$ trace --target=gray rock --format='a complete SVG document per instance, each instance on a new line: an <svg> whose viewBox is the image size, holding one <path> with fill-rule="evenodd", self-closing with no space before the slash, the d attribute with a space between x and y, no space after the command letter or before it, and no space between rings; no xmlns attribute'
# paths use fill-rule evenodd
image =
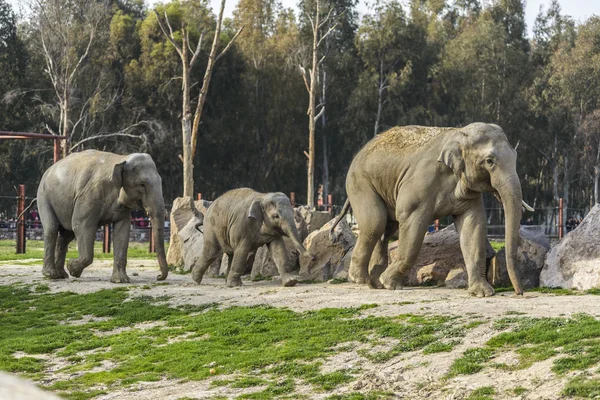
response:
<svg viewBox="0 0 600 400"><path fill-rule="evenodd" d="M299 216L304 222L306 225L307 231L307 235L321 228L332 219L331 213L327 212L317 211L313 210L307 206L301 206L296 209ZM305 237L301 239L304 240Z"/></svg>
<svg viewBox="0 0 600 400"><path fill-rule="evenodd" d="M519 244L517 252L517 268L523 289L527 289L539 286L539 281L540 273L543 267L546 254L550 248L550 244L541 227L529 226L521 226L520 233ZM511 284L506 266L506 254L505 249L501 249L493 259L491 264L487 271L487 279L494 287L509 287Z"/></svg>
<svg viewBox="0 0 600 400"><path fill-rule="evenodd" d="M45 392L38 388L32 383L16 376L4 372L0 372L0 399L5 400L60 400L58 397L51 393Z"/></svg>
<svg viewBox="0 0 600 400"><path fill-rule="evenodd" d="M194 202L192 197L179 197L174 200L170 215L170 238L169 247L167 253L167 264L177 267L184 267L184 259L181 239L179 233L188 223L194 216L203 220L203 216L211 202L202 200Z"/></svg>
<svg viewBox="0 0 600 400"><path fill-rule="evenodd" d="M437 232L428 233L425 237L424 241L414 266L411 269L405 278L403 284L407 286L418 286L422 285L431 286L444 284L450 272L455 269L460 269L466 273L466 268L460 245L460 241L459 236L453 224ZM396 258L396 249L401 241L401 240L391 243L388 247L390 265ZM486 265L489 265L495 253L488 240L486 246Z"/></svg>
<svg viewBox="0 0 600 400"><path fill-rule="evenodd" d="M333 233L333 237L330 236L329 230L334 220L332 219L318 230L311 233L305 240L303 244L310 253L316 257L314 261L307 257L300 255L300 269L299 274L304 279L312 280L320 282L324 282L335 276L339 278L347 277L348 268L350 263L347 255L352 249L356 243L356 239L347 222L343 220L337 225Z"/></svg>
<svg viewBox="0 0 600 400"><path fill-rule="evenodd" d="M593 288L600 288L600 205L596 204L576 229L565 235L561 241L546 254L545 263L540 275L540 286L585 290Z"/></svg>

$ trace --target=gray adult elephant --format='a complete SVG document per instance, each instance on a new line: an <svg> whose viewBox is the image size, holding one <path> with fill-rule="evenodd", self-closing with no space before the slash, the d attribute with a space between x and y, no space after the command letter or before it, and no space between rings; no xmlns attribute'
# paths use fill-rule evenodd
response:
<svg viewBox="0 0 600 400"><path fill-rule="evenodd" d="M227 281L227 287L241 286L241 276L244 272L249 256L252 260L256 250L263 245L267 245L280 274L284 286L292 286L297 283L297 279L289 270L286 246L282 236L290 238L295 248L305 256L313 258L301 243L294 219L294 212L288 197L282 193L260 193L248 188L241 188L226 192L212 203L206 212L204 218L204 245L201 256L192 270L192 277L197 283L201 283L204 274L209 266L220 256L224 253L228 254L229 263Z"/></svg>
<svg viewBox="0 0 600 400"><path fill-rule="evenodd" d="M108 223L114 223L113 233L114 265L111 282L118 283L127 283L131 281L126 273L127 253L130 234L131 210L145 209L150 216L152 225L157 256L161 272L156 279L163 280L168 276L168 266L166 260L164 246L164 222L165 210L162 192L162 180L151 157L147 154L138 153L127 155L122 155L92 150L72 154L52 166L44 173L38 188L37 199L40 216L44 231L44 260L43 275L53 279L62 279L68 277L64 267L68 244L76 237L79 258L68 260L67 268L72 276L80 277L84 269L93 262L95 234L98 228Z"/></svg>
<svg viewBox="0 0 600 400"><path fill-rule="evenodd" d="M460 243L468 274L468 292L479 297L494 295L494 290L486 280L485 246L486 238L486 216L481 192L492 192L502 201L506 218L506 252L508 272L516 294L522 294L521 284L515 267L522 209L521 185L516 170L517 155L500 127L492 124L474 123L462 128L444 128L413 126L393 128L379 135L366 144L355 157L349 169L346 181L347 201L337 223L351 205L360 229L358 240L352 255L349 278L358 283L368 283L371 287L393 289L400 286L401 279L414 264L431 221L449 215L454 216L454 222L460 237ZM396 260L388 269L388 239L399 230L399 246Z"/></svg>

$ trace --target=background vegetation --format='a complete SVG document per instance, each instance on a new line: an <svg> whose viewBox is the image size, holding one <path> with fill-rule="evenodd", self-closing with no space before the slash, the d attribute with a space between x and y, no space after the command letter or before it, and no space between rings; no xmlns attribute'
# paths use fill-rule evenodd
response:
<svg viewBox="0 0 600 400"><path fill-rule="evenodd" d="M532 37L527 37L523 0L495 0L484 4L477 0L421 0L377 2L360 22L357 17L355 0L322 0L322 13L333 9L330 28L334 30L320 50L325 57L320 69L318 102L326 105L316 130L316 184L323 183L339 205L344 201L344 176L354 153L375 134L392 126L409 124L461 126L477 120L500 124L519 151L519 168L525 200L537 208L556 205L558 197L566 198L570 207L585 208L593 204L600 152L600 18L593 17L579 25L563 13L556 2L537 16ZM55 21L62 35L52 50L59 65L70 67L82 60L68 87L69 109L67 117L73 150L92 148L121 152L146 151L153 156L164 179L164 192L167 203L182 193L181 132L181 64L173 46L165 38L157 24L156 15L143 0L32 0L28 14L18 18L5 0L0 0L0 129L12 131L61 132L62 106L44 56L44 29L48 29L48 21ZM306 203L306 155L308 144L307 94L299 67L310 65L312 38L309 15L314 15L312 0L300 0L298 13L284 8L275 0L240 0L232 19L226 20L221 36L221 50L241 26L246 27L229 52L216 65L199 131L198 146L194 161L195 190L210 199L233 187L246 186L265 191L296 192L299 203ZM32 194L44 170L53 161L50 142L0 142L0 194L14 194L14 185L25 182ZM215 24L215 13L203 0L176 0L156 6L159 13L168 15L176 36L185 25L194 48L203 29L209 39ZM191 81L201 83L211 41L205 39ZM63 11L58 16L43 12L58 4ZM195 103L201 84L192 87L192 98ZM95 36L86 54L92 29Z"/></svg>

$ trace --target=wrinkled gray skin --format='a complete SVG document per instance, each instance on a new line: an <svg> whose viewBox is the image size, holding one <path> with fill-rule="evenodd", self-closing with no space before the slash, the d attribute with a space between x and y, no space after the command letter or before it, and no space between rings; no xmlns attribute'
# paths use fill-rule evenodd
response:
<svg viewBox="0 0 600 400"><path fill-rule="evenodd" d="M197 283L201 283L204 274L209 266L224 253L228 254L229 261L227 281L227 286L232 287L242 285L241 278L249 257L253 258L256 251L262 245L267 245L280 274L284 286L294 286L297 282L297 278L289 272L289 267L287 263L287 250L282 236L287 236L294 243L294 247L305 256L312 257L301 243L294 219L294 212L288 197L282 193L260 193L248 188L241 188L227 192L215 200L208 209L204 217L204 247L199 260L192 270L192 277Z"/></svg>
<svg viewBox="0 0 600 400"><path fill-rule="evenodd" d="M502 201L506 218L506 252L508 273L516 293L522 295L522 288L515 267L522 207L522 195L520 182L516 172L516 152L509 143L502 129L495 124L473 123L463 128L405 127L393 128L371 140L355 157L349 169L346 182L348 200L338 221L351 205L360 229L359 236L352 255L349 278L358 283L368 283L371 287L393 289L400 287L402 278L415 263L430 221L453 214L468 275L468 293L479 297L494 295L494 290L486 280L485 248L486 236L486 218L481 192L492 192ZM398 257L388 268L388 239L399 230Z"/></svg>
<svg viewBox="0 0 600 400"><path fill-rule="evenodd" d="M161 272L156 279L163 280L167 277L168 271L164 246L164 222L165 210L162 192L162 180L151 157L146 154L138 153L127 155L120 155L92 150L88 150L72 154L52 166L44 173L38 189L37 198L39 212L44 231L44 260L43 275L53 279L62 279L68 277L64 267L68 244L76 237L79 258L68 260L67 268L72 276L80 277L83 270L92 263L95 237L98 228L108 223L114 223L113 232L114 264L111 282L118 283L127 283L131 281L126 273L127 253L130 235L131 210L144 209L151 219L156 250Z"/></svg>

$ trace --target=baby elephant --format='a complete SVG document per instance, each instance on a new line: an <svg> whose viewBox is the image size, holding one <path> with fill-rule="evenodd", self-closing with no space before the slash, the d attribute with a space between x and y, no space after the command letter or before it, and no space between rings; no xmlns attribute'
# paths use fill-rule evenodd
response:
<svg viewBox="0 0 600 400"><path fill-rule="evenodd" d="M204 274L209 266L224 253L228 254L229 262L227 281L227 287L241 286L241 276L244 272L248 257L256 251L261 245L267 245L280 274L284 286L294 286L297 282L295 276L288 271L286 246L282 236L286 236L291 239L295 248L305 256L313 258L301 243L294 219L294 212L288 197L282 193L260 193L248 188L241 188L227 192L215 200L208 209L204 217L204 247L199 260L192 270L192 277L197 283L201 283Z"/></svg>

